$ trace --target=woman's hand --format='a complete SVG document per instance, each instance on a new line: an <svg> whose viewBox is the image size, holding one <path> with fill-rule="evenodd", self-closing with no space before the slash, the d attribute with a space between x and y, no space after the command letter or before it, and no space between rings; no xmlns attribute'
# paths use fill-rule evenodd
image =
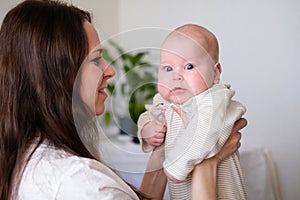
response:
<svg viewBox="0 0 300 200"><path fill-rule="evenodd" d="M223 160L231 155L238 150L238 149L241 145L240 141L241 139L241 134L239 131L247 125L247 120L244 118L240 118L242 119L237 120L234 125L230 135L226 142L221 149L219 153L214 156L217 157L219 161L219 162Z"/></svg>
<svg viewBox="0 0 300 200"><path fill-rule="evenodd" d="M219 162L236 152L240 146L241 133L239 131L247 125L247 119L242 118L237 120L234 125L230 136L218 154L208 159L203 160L200 164L196 165L192 173L192 200L205 200L207 199L212 200L216 200L216 182L217 166Z"/></svg>

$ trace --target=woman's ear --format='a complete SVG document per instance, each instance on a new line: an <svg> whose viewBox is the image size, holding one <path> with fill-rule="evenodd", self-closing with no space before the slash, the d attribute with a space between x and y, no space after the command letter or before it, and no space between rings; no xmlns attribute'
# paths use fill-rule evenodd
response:
<svg viewBox="0 0 300 200"><path fill-rule="evenodd" d="M222 71L222 68L220 63L218 62L217 62L214 67L214 71L215 75L214 80L214 84L218 84L220 80L220 75Z"/></svg>

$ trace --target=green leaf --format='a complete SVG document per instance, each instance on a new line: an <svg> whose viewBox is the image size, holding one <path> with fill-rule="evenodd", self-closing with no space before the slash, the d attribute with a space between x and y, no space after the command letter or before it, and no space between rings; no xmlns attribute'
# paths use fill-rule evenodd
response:
<svg viewBox="0 0 300 200"><path fill-rule="evenodd" d="M142 67L152 67L152 65L150 63L146 62L142 62L138 64Z"/></svg>
<svg viewBox="0 0 300 200"><path fill-rule="evenodd" d="M110 95L112 95L115 89L115 85L110 83L107 84L107 89Z"/></svg>
<svg viewBox="0 0 300 200"><path fill-rule="evenodd" d="M126 73L130 71L131 69L128 65L124 65L123 67L125 72Z"/></svg>
<svg viewBox="0 0 300 200"><path fill-rule="evenodd" d="M125 53L124 52L122 48L115 42L111 40L110 39L109 44L114 47L121 56Z"/></svg>
<svg viewBox="0 0 300 200"><path fill-rule="evenodd" d="M106 111L108 112L105 112L103 117L104 123L104 125L109 126L111 121L111 116L110 112Z"/></svg>
<svg viewBox="0 0 300 200"><path fill-rule="evenodd" d="M156 83L156 77L150 72L145 72L134 70L135 67L142 67L138 69L155 66L144 60L145 56L150 52L146 51L125 52L118 44L113 41L109 41L109 47L114 48L114 53L118 53L119 58L115 58L109 51L109 48L103 48L103 57L115 67L118 71L117 72L123 73L119 75L125 75L126 80L121 84L116 87L116 80L112 79L109 82L107 89L110 94L112 99L116 89L126 100L127 96L129 98L128 107L131 118L136 122L140 114L145 111L145 104L148 103L157 92ZM111 120L111 111L107 110L104 114L104 124L109 125Z"/></svg>

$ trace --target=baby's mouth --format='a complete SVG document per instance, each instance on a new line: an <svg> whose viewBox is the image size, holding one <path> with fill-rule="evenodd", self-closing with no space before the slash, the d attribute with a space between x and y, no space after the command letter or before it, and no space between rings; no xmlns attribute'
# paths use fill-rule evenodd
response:
<svg viewBox="0 0 300 200"><path fill-rule="evenodd" d="M172 89L171 92L179 92L184 90L185 89L180 87L176 87Z"/></svg>

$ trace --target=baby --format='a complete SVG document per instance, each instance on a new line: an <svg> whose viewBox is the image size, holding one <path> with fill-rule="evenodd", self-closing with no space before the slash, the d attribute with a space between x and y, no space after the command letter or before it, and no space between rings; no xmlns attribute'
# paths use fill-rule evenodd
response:
<svg viewBox="0 0 300 200"><path fill-rule="evenodd" d="M146 105L147 111L141 115L138 121L138 134L142 145L143 151L148 152L164 143L164 151L165 157L163 163L164 172L168 178L168 181L171 199L190 199L191 195L191 172L195 165L199 164L202 160L214 156L221 148L229 136L235 121L240 118L246 112L246 108L238 102L231 99L235 92L231 90L229 85L220 84L220 75L222 70L219 60L219 51L218 42L214 34L202 27L194 24L187 24L176 29L169 34L163 43L160 55L160 64L158 75L158 94L155 95L152 105ZM246 199L246 194L244 182L238 156L235 154L219 164L217 172L217 199Z"/></svg>

